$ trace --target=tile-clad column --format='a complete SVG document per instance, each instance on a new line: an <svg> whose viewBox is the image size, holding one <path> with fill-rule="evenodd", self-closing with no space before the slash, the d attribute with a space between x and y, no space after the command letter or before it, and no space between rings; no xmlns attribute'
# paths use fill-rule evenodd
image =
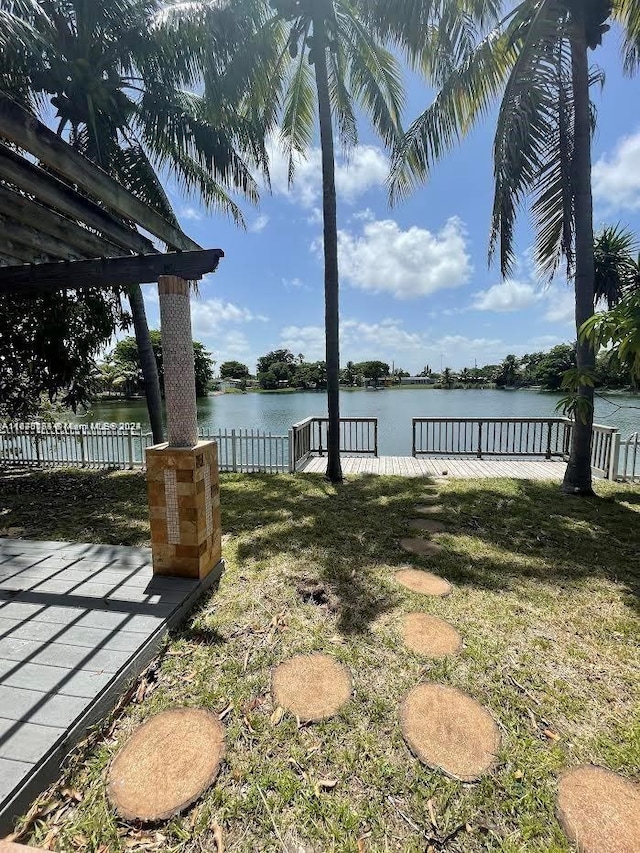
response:
<svg viewBox="0 0 640 853"><path fill-rule="evenodd" d="M160 306L165 398L168 443L169 447L192 447L198 442L194 362L190 307L190 283L176 276L161 276L158 281L159 300Z"/></svg>

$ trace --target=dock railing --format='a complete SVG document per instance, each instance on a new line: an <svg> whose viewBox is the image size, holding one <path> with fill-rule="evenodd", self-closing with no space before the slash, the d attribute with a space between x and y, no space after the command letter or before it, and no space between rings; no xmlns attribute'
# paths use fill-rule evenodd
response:
<svg viewBox="0 0 640 853"><path fill-rule="evenodd" d="M573 421L564 417L511 418L448 418L426 417L412 419L412 456L472 456L480 460L486 457L512 457L554 459L567 461L570 449ZM617 428L594 423L591 459L592 469L595 474L608 479L615 479L618 473L618 461L620 444Z"/></svg>
<svg viewBox="0 0 640 853"><path fill-rule="evenodd" d="M617 468L617 478L629 482L640 482L640 432L635 432L626 439L619 441L618 459Z"/></svg>
<svg viewBox="0 0 640 853"><path fill-rule="evenodd" d="M292 426L290 431L291 461L290 471L297 471L298 465L312 455L324 455L327 449L328 435L328 418L322 417L309 417ZM340 452L352 455L369 455L378 456L378 419L364 417L340 418Z"/></svg>

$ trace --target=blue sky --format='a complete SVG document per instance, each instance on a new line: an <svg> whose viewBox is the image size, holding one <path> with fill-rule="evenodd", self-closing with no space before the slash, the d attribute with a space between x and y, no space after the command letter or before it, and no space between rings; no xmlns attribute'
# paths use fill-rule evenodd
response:
<svg viewBox="0 0 640 853"><path fill-rule="evenodd" d="M572 291L562 278L547 289L536 280L528 259L532 240L524 214L518 235L519 269L512 282L502 283L498 269L487 266L487 245L492 197L492 123L489 119L440 163L428 184L391 210L386 197L387 154L364 122L360 125L360 145L337 164L341 276L341 363L379 357L414 373L428 363L435 370L499 361L508 353L522 354L572 340ZM194 337L204 342L218 363L231 358L246 362L253 373L257 356L283 346L312 360L324 358L323 270L321 258L320 161L317 147L298 168L293 188L287 186L285 164L274 143L271 170L273 193L264 192L259 208L243 203L248 229L244 232L222 217L204 212L196 200L184 198L169 184L168 189L185 231L203 246L224 248L225 256L216 274L205 279L193 304ZM595 224L621 222L640 233L640 78L631 81L622 75L616 33L611 33L604 48L591 56L608 74L603 93L594 93L599 115L594 147ZM406 125L429 103L429 92L421 81L407 77ZM159 325L156 288L144 287L150 325Z"/></svg>

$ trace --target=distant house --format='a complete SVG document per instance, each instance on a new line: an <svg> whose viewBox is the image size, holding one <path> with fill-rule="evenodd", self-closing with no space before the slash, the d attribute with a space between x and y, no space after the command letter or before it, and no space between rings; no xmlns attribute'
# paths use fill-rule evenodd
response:
<svg viewBox="0 0 640 853"><path fill-rule="evenodd" d="M406 377L401 377L401 384L406 385L430 385L435 384L436 380L432 377L418 376L408 376Z"/></svg>

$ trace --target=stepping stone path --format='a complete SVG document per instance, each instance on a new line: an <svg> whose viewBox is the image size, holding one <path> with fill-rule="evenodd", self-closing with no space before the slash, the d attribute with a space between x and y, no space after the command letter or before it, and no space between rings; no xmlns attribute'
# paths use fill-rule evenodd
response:
<svg viewBox="0 0 640 853"><path fill-rule="evenodd" d="M423 683L412 689L401 704L400 713L401 730L410 749L418 759L432 769L438 769L453 778L466 782L476 781L494 765L501 741L498 727L489 713L473 699L455 688L433 683Z"/></svg>
<svg viewBox="0 0 640 853"><path fill-rule="evenodd" d="M408 568L397 571L395 576L396 581L406 588L414 592L432 596L445 596L451 593L452 588L450 583L437 575L419 569Z"/></svg>
<svg viewBox="0 0 640 853"><path fill-rule="evenodd" d="M415 507L415 511L423 515L439 515L444 512L444 508L442 505L434 504L423 504Z"/></svg>
<svg viewBox="0 0 640 853"><path fill-rule="evenodd" d="M428 533L441 533L447 531L447 527L439 521L428 519L418 518L409 520L409 527L414 530L424 531Z"/></svg>
<svg viewBox="0 0 640 853"><path fill-rule="evenodd" d="M407 552L417 556L432 556L442 551L442 546L429 540L420 538L402 538L399 545Z"/></svg>
<svg viewBox="0 0 640 853"><path fill-rule="evenodd" d="M160 713L138 728L114 759L109 769L108 797L122 818L129 821L154 822L167 819L181 812L195 801L216 779L225 750L225 729L216 716L207 710L200 709L178 708Z"/></svg>
<svg viewBox="0 0 640 853"><path fill-rule="evenodd" d="M619 775L600 767L587 765L569 771L560 776L557 804L557 814L560 823L569 838L582 853L640 853L640 785L630 782Z"/></svg>
<svg viewBox="0 0 640 853"><path fill-rule="evenodd" d="M216 779L225 750L225 730L218 718L207 710L180 708L162 712L140 726L110 764L107 795L122 819L146 823L169 819L193 803ZM456 688L436 683L421 683L408 692L399 708L400 728L410 751L425 765L463 782L474 782L493 767L502 742L499 730L491 714L474 699ZM569 839L583 853L640 853L640 786L604 768L588 765L565 772L559 779L556 816ZM353 686L350 670L328 655L317 653L292 657L272 670L271 688L274 705L295 715L300 722L314 722L334 716L351 698ZM424 657L439 658L458 653L462 646L462 637L450 623L430 614L415 612L404 615L401 632L406 648ZM409 590L431 596L446 596L453 590L449 582L434 574L409 567L396 571L395 580ZM423 538L402 538L399 543L404 550L421 557L441 552L442 546ZM444 513L436 487L427 487L415 512L429 516ZM419 518L409 520L410 528L434 534L448 529L438 520ZM0 853L28 853L34 849L0 841Z"/></svg>
<svg viewBox="0 0 640 853"><path fill-rule="evenodd" d="M454 654L459 651L462 645L462 638L455 628L446 621L434 616L423 613L409 613L404 618L401 632L405 644L412 652L432 658L439 658Z"/></svg>
<svg viewBox="0 0 640 853"><path fill-rule="evenodd" d="M347 667L339 663L333 658L324 654L317 653L309 655L298 655L277 666L272 672L272 697L275 706L284 708L295 716L302 722L312 722L321 720L335 715L341 707L349 701L353 688L351 674Z"/></svg>

